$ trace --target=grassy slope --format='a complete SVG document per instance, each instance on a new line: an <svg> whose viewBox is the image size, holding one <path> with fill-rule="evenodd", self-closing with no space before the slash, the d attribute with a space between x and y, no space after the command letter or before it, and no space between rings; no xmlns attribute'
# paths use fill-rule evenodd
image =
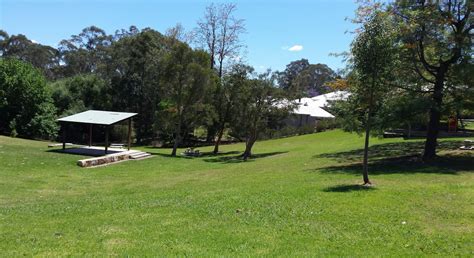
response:
<svg viewBox="0 0 474 258"><path fill-rule="evenodd" d="M408 154L421 148L421 142L374 139L372 151L375 162L371 169L371 178L378 186L372 190L364 190L353 185L361 182L360 169L354 162L360 160L362 138L337 131L262 142L258 142L255 147L257 158L244 163L232 158L244 147L240 144L221 147L228 154L216 157L208 156L192 159L167 157L168 150L149 149L156 157L140 161L132 161L94 169L82 169L74 165L79 156L49 152L46 143L0 137L0 253L5 256L29 254L41 255L130 254L192 255L196 256L225 254L244 255L372 255L409 255L432 254L469 256L474 254L474 154L465 152L456 156L445 154L442 160L431 165L420 165L404 160L376 162L390 154ZM458 145L451 141L443 143L442 148L451 149Z"/></svg>

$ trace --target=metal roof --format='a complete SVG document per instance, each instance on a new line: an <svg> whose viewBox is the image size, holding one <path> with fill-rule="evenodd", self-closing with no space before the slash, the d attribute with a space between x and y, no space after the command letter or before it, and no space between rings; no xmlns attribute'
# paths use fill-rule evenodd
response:
<svg viewBox="0 0 474 258"><path fill-rule="evenodd" d="M122 121L137 115L137 113L119 112L111 111L89 110L79 113L58 119L58 121L62 122L83 123L88 124L107 125L111 125Z"/></svg>
<svg viewBox="0 0 474 258"><path fill-rule="evenodd" d="M297 106L293 112L295 114L304 115L308 115L312 117L321 118L334 118L334 116L317 105L318 104L311 99L307 98L303 98L302 97L301 102L297 102Z"/></svg>

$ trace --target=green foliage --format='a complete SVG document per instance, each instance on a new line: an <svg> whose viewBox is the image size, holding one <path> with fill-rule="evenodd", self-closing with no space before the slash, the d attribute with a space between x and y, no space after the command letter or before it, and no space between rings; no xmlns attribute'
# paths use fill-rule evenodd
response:
<svg viewBox="0 0 474 258"><path fill-rule="evenodd" d="M379 132L384 130L385 123L382 122L384 118L379 111L383 108L389 95L393 89L391 86L394 79L393 69L396 67L396 50L394 46L393 32L394 28L389 25L387 16L383 13L379 12L375 12L363 26L362 30L357 36L352 45L351 49L352 57L351 61L353 70L348 78L349 82L351 95L347 101L336 103L332 109L336 112L343 128L348 131L355 131L360 133L369 126Z"/></svg>
<svg viewBox="0 0 474 258"><path fill-rule="evenodd" d="M1 58L0 64L0 132L6 134L17 135L27 137L40 137L45 138L54 137L57 132L57 126L55 123L55 108L52 103L50 94L47 90L45 80L41 72L34 68L29 64L13 59L5 59Z"/></svg>
<svg viewBox="0 0 474 258"><path fill-rule="evenodd" d="M443 113L454 107L458 115L462 106L449 100L449 93L454 93L453 98L457 98L457 102L463 101L463 98L458 98L454 95L460 91L464 91L463 86L472 88L472 84L462 85L457 85L460 77L455 74L463 70L467 71L472 70L473 63L469 61L472 57L474 49L472 44L474 25L474 19L473 15L474 5L472 1L455 0L435 1L412 1L398 0L390 4L388 12L392 15L394 23L399 29L396 43L399 48L399 55L402 64L397 72L404 81L416 81L404 86L410 90L416 89L416 92L430 95L429 117L424 155L425 160L431 159L436 156L437 139L440 128L440 120L444 116L451 116L452 114ZM448 107L444 104L448 103Z"/></svg>
<svg viewBox="0 0 474 258"><path fill-rule="evenodd" d="M162 86L163 66L163 58L166 52L170 51L170 42L158 32L150 29L145 29L141 31L137 31L132 28L130 32L122 33L112 45L110 50L111 58L109 69L107 76L110 80L111 85L112 109L139 113L139 116L134 119L134 127L138 143L149 142L154 139L157 135L154 125L157 120L160 119L157 115L160 110L159 104L162 99L162 93L166 86Z"/></svg>
<svg viewBox="0 0 474 258"><path fill-rule="evenodd" d="M84 73L98 72L103 71L110 61L107 57L108 48L112 42L112 37L106 34L105 31L95 26L85 27L78 35L72 35L70 39L61 41L59 45L59 51L61 60L64 64L61 68L60 72L66 77Z"/></svg>
<svg viewBox="0 0 474 258"><path fill-rule="evenodd" d="M57 76L56 71L59 65L58 50L52 47L39 44L30 40L24 35L21 34L17 35L9 35L4 31L0 30L0 55L5 58L15 58L27 62L40 69L47 78L52 79Z"/></svg>
<svg viewBox="0 0 474 258"><path fill-rule="evenodd" d="M284 100L285 96L281 90L275 87L273 79L269 76L269 72L257 76L257 78L248 78L254 70L247 68L244 73L246 78L239 83L239 93L236 99L236 110L231 127L232 131L232 136L246 140L246 150L243 155L243 158L246 159L251 156L251 150L254 144L262 133L268 129L272 128L272 124L279 124L288 114L289 108L278 107L277 104Z"/></svg>
<svg viewBox="0 0 474 258"><path fill-rule="evenodd" d="M111 91L107 82L96 75L92 74L88 75L79 75L65 79L62 79L49 84L48 86L53 98L54 103L57 108L58 115L65 116L91 109L102 110L109 110L111 107Z"/></svg>
<svg viewBox="0 0 474 258"><path fill-rule="evenodd" d="M174 42L171 51L164 54L163 61L163 75L160 81L167 87L163 91L163 95L166 100L165 104L167 115L173 128L174 138L174 147L172 156L176 154L176 149L179 145L182 139L184 133L192 130L200 125L201 117L206 117L207 105L204 101L205 97L212 85L212 71L209 67L209 56L205 52L197 50L193 50L184 43Z"/></svg>
<svg viewBox="0 0 474 258"><path fill-rule="evenodd" d="M338 77L334 71L325 64L310 64L307 59L303 59L294 61L287 65L285 70L282 72L277 72L276 74L278 82L280 88L284 89L287 93L293 97L312 96L327 93L329 90L328 83L335 80Z"/></svg>

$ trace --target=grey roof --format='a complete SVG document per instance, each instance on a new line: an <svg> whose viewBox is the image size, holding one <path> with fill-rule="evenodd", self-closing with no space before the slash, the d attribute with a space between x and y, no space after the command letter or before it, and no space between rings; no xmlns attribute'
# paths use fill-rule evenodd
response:
<svg viewBox="0 0 474 258"><path fill-rule="evenodd" d="M58 121L63 122L83 123L88 124L107 125L111 125L127 119L137 115L137 113L119 112L111 111L89 110L84 112L79 113L69 116L58 119Z"/></svg>

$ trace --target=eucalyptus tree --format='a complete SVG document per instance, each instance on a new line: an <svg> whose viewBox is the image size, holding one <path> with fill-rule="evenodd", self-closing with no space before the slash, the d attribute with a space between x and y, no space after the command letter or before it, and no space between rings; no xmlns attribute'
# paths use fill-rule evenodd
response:
<svg viewBox="0 0 474 258"><path fill-rule="evenodd" d="M174 142L171 155L176 157L177 149L183 137L183 128L194 122L198 119L198 115L204 108L204 100L206 93L212 84L212 73L209 67L209 56L206 52L198 50L194 51L186 44L175 41L170 50L163 56L163 70L162 83L167 87L162 91L166 100L161 103L167 112L172 114L168 117L171 119L174 133Z"/></svg>
<svg viewBox="0 0 474 258"><path fill-rule="evenodd" d="M443 107L443 101L455 85L449 82L452 78L453 68L457 66L473 66L472 62L467 62L473 55L474 48L472 43L474 27L474 0L452 0L432 1L428 0L414 1L397 0L390 6L389 13L393 14L399 28L398 41L400 47L401 59L404 64L404 73L416 77L425 85L420 89L416 89L416 92L430 96L431 102L429 109L429 120L423 158L429 160L436 156L437 139ZM468 87L473 87L471 83Z"/></svg>
<svg viewBox="0 0 474 258"><path fill-rule="evenodd" d="M198 25L194 32L193 39L197 44L209 53L210 57L210 68L216 71L218 78L222 80L226 66L240 59L239 55L243 46L239 37L245 32L245 27L244 20L236 18L234 15L237 9L237 5L230 3L223 3L221 4L211 4L206 7L204 17L198 21ZM216 115L214 121L207 126L207 141L211 141L215 137L219 138L219 134L226 129L221 127L229 122L225 121L227 117L224 110L220 108L226 101L223 92L227 91L223 83L219 83L215 89L211 101L214 107Z"/></svg>
<svg viewBox="0 0 474 258"><path fill-rule="evenodd" d="M0 30L0 55L3 57L15 58L32 64L34 67L39 68L48 79L56 79L56 71L59 66L59 57L57 49L49 46L43 45L29 39L24 35L20 34L16 35L9 35L7 32Z"/></svg>
<svg viewBox="0 0 474 258"><path fill-rule="evenodd" d="M281 120L287 116L291 106L281 106L280 104L284 102L285 98L282 90L276 87L273 76L271 76L269 71L252 78L253 74L253 68L249 67L241 67L239 77L236 82L239 84L236 100L236 106L232 121L231 128L233 134L245 139L245 149L242 155L243 161L252 156L252 149L255 143L263 132L267 130L271 122L275 120Z"/></svg>
<svg viewBox="0 0 474 258"><path fill-rule="evenodd" d="M85 27L78 35L72 35L70 39L62 40L59 44L59 50L61 58L61 62L65 65L62 66L62 72L65 77L84 73L96 72L102 68L101 66L107 65L107 49L112 43L113 36L107 35L105 31L95 26Z"/></svg>
<svg viewBox="0 0 474 258"><path fill-rule="evenodd" d="M241 64L235 64L230 70L222 79L220 82L221 86L217 88L217 92L216 94L221 101L218 102L219 105L214 107L217 108L216 113L218 113L216 120L217 120L217 126L218 130L213 152L215 154L217 154L219 150L219 146L221 142L225 129L229 127L233 120L235 115L238 111L239 99L239 94L241 93L241 89L246 82L249 74L251 70L248 66Z"/></svg>
<svg viewBox="0 0 474 258"><path fill-rule="evenodd" d="M119 110L124 110L132 112L136 112L140 114L134 121L137 143L149 143L155 136L155 131L154 127L156 114L159 110L159 104L164 95L163 90L161 77L163 76L163 57L165 53L170 51L171 45L166 38L160 33L151 29L144 29L138 32L133 30L129 33L122 35L117 41L113 42L108 52L110 59L108 63L107 79L110 80L110 99L112 108Z"/></svg>
<svg viewBox="0 0 474 258"><path fill-rule="evenodd" d="M243 46L240 40L241 34L245 32L244 20L236 18L234 15L237 9L237 5L230 3L223 3L221 4L212 4L206 7L204 17L198 21L198 25L195 31L195 41L209 53L211 59L210 62L210 68L215 69L217 64L217 71L219 78L222 78L224 71L224 66L226 61L231 58L235 58L239 53Z"/></svg>
<svg viewBox="0 0 474 258"><path fill-rule="evenodd" d="M375 11L368 17L351 45L352 63L353 70L350 79L350 89L352 94L347 102L352 110L353 117L357 122L353 122L348 126L355 127L354 130L365 130L365 136L363 166L363 179L365 185L371 185L368 174L368 152L370 135L373 123L390 90L390 86L394 80L393 75L393 69L396 63L396 55L394 45L394 28L390 26L387 15L379 11Z"/></svg>

